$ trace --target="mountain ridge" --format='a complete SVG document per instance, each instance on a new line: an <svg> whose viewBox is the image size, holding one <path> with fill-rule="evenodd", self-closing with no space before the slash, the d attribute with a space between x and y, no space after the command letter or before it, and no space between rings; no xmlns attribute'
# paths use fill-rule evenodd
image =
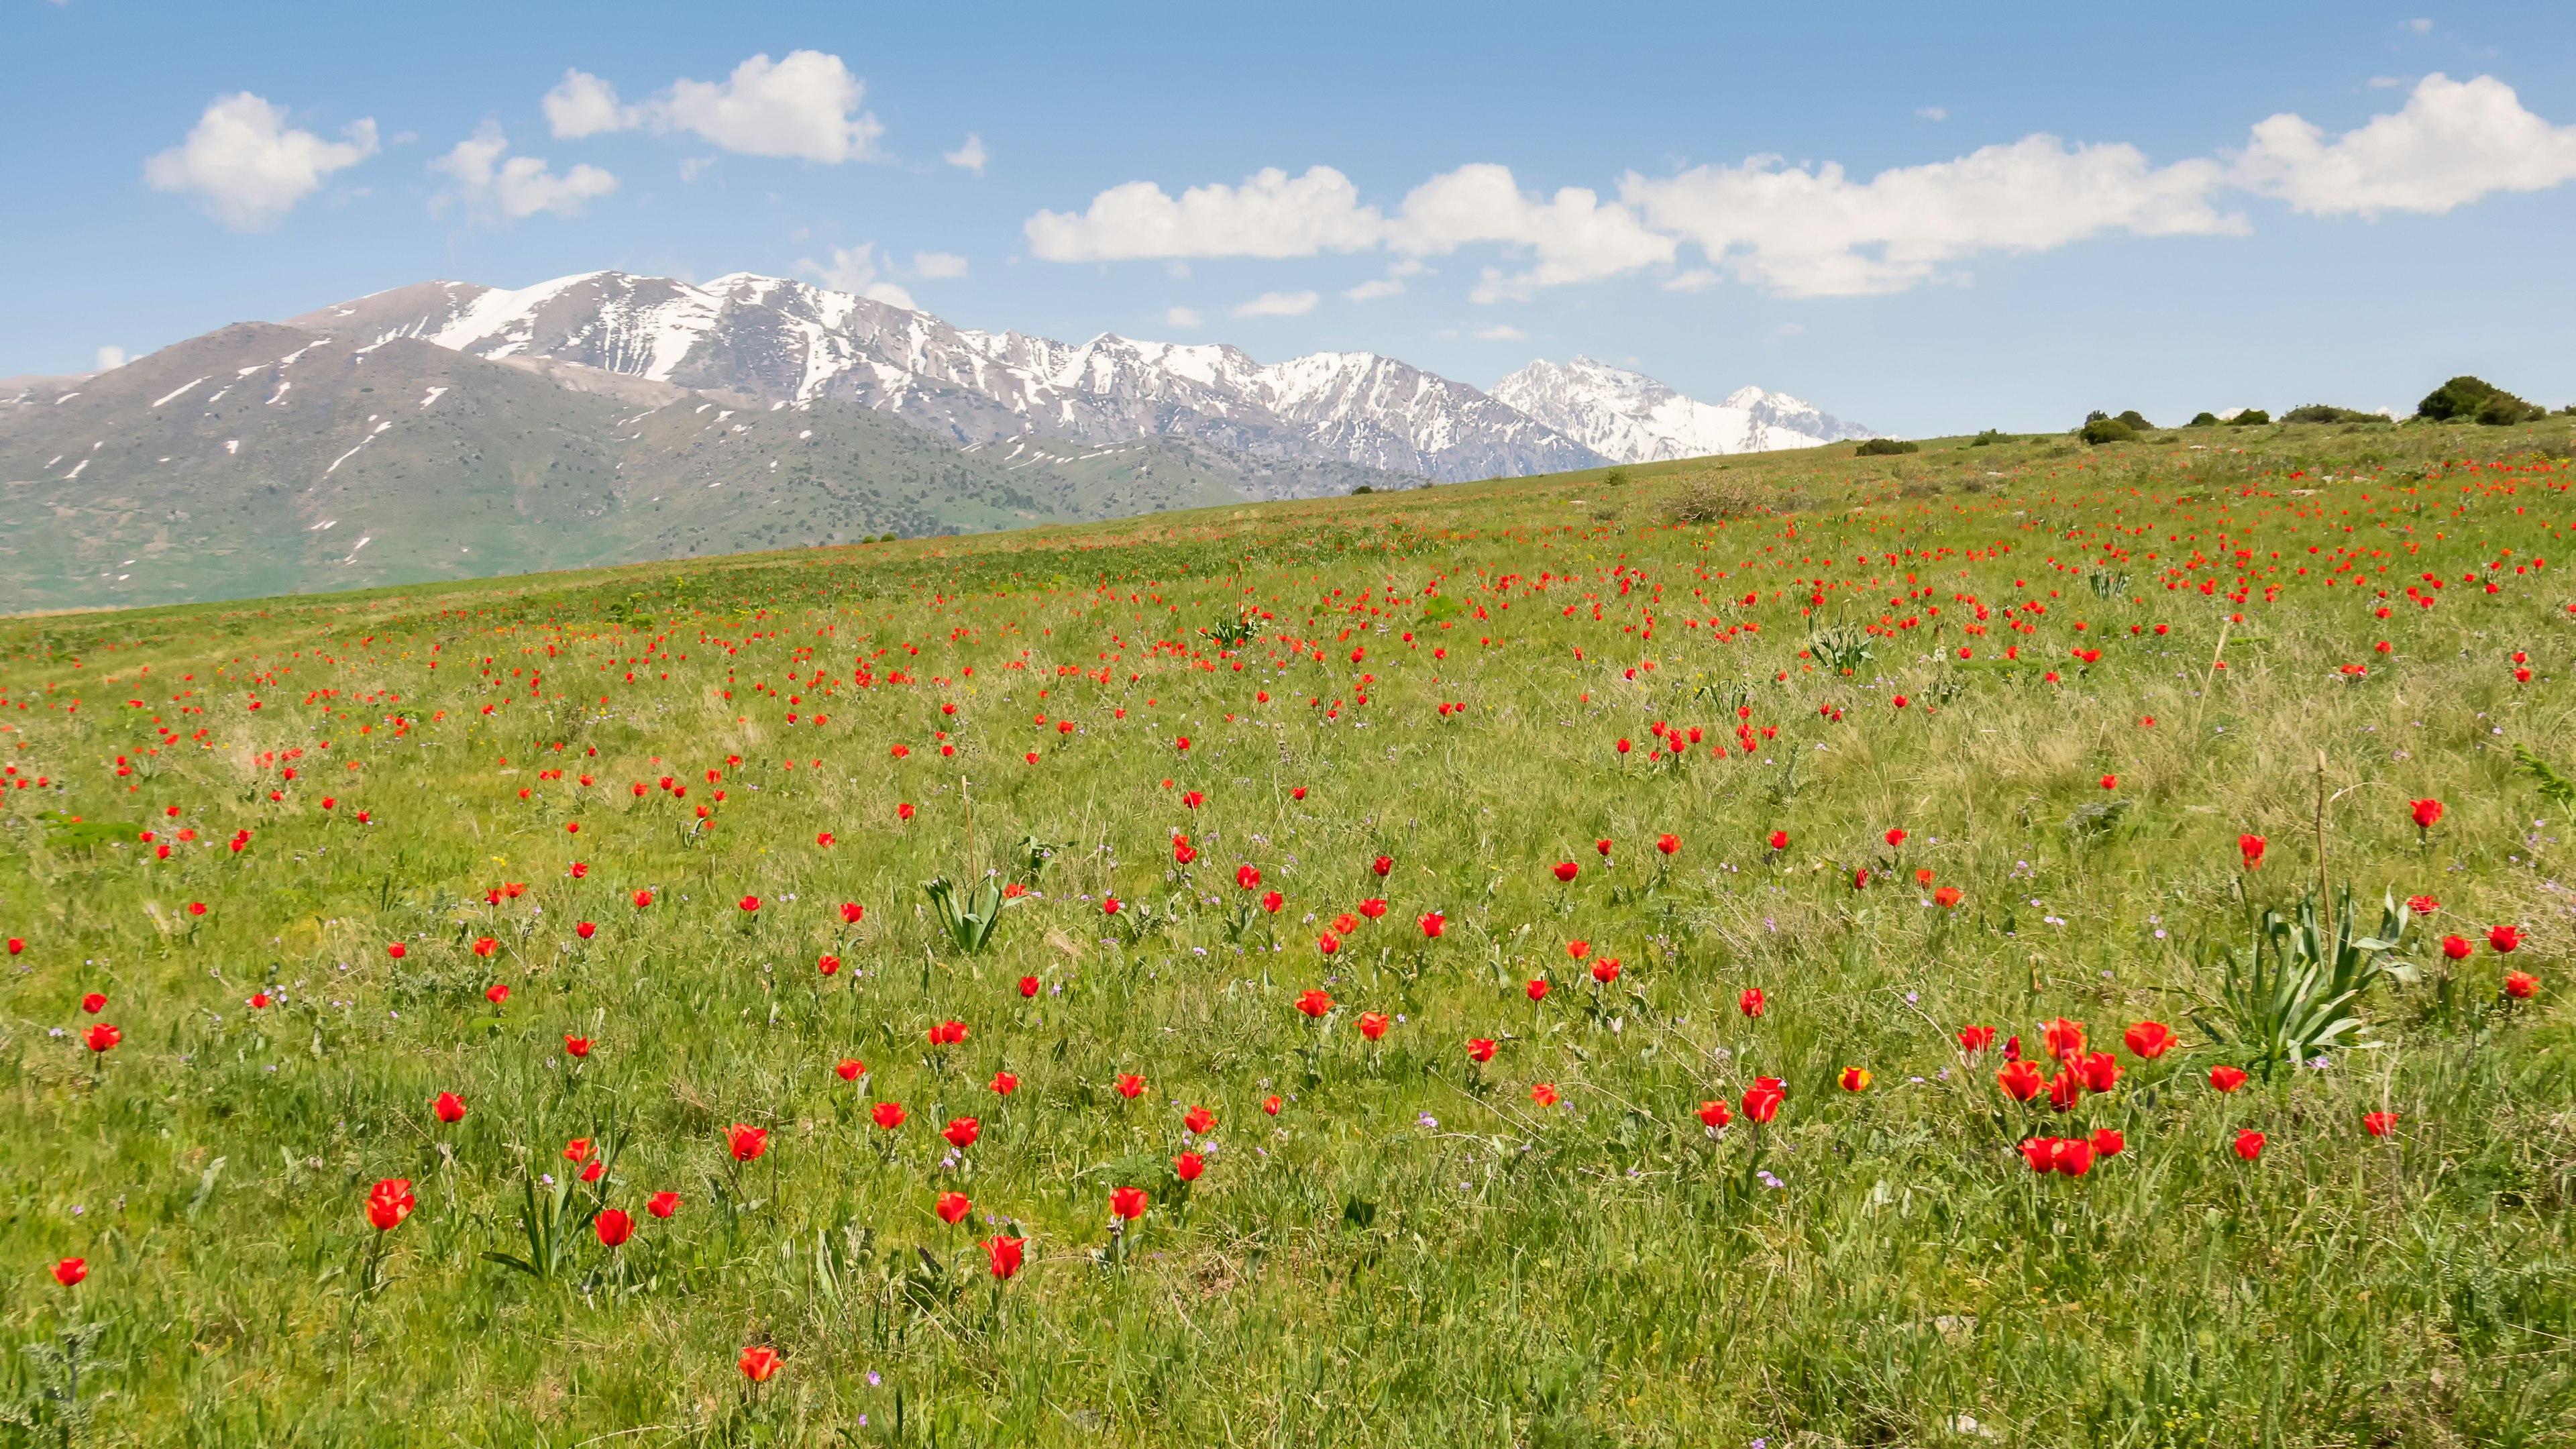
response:
<svg viewBox="0 0 2576 1449"><path fill-rule="evenodd" d="M1651 377L1579 354L1567 365L1536 360L1497 383L1492 395L1617 463L1633 463L1815 446L1878 436L1872 429L1838 419L1788 395L1747 385L1714 405L1688 397Z"/></svg>

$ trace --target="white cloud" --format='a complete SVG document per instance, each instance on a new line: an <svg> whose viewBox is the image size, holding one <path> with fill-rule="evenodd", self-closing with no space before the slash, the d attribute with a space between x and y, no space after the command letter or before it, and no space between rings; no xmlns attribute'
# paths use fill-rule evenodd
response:
<svg viewBox="0 0 2576 1449"><path fill-rule="evenodd" d="M860 109L865 87L836 55L798 49L775 63L763 52L743 62L721 83L680 79L654 100L638 105L621 104L610 82L574 69L543 98L543 107L556 136L569 138L649 126L659 130L685 130L736 154L798 158L828 164L875 157L874 143L884 129L872 114Z"/></svg>
<svg viewBox="0 0 2576 1449"><path fill-rule="evenodd" d="M497 122L485 121L474 135L431 164L431 169L445 173L459 183L455 197L463 200L471 212L485 219L519 220L543 211L566 220L580 215L589 201L615 192L618 182L610 172L585 164L576 165L558 177L541 157L507 156L508 141ZM434 208L451 198L441 197Z"/></svg>
<svg viewBox="0 0 2576 1449"><path fill-rule="evenodd" d="M1536 288L1599 280L1635 269L1673 260L1675 240L1648 230L1629 206L1601 203L1593 190L1567 186L1545 200L1520 191L1507 167L1477 163L1431 179L1408 195L1389 239L1398 249L1418 255L1444 253L1471 242L1499 242L1535 251L1538 264L1514 277L1489 268L1470 298L1481 303L1525 295Z"/></svg>
<svg viewBox="0 0 2576 1449"><path fill-rule="evenodd" d="M989 159L989 154L979 135L970 132L960 149L943 153L943 158L948 164L982 174Z"/></svg>
<svg viewBox="0 0 2576 1449"><path fill-rule="evenodd" d="M198 192L211 215L234 230L253 231L273 225L304 198L320 188L330 174L356 164L379 150L373 119L362 119L344 129L345 142L329 142L310 132L286 127L287 111L249 92L222 96L209 105L182 144L147 159L145 178L157 190Z"/></svg>
<svg viewBox="0 0 2576 1449"><path fill-rule="evenodd" d="M1681 272L1662 283L1663 290L1693 293L1705 290L1718 284L1723 280L1715 271L1704 268L1693 268Z"/></svg>
<svg viewBox="0 0 2576 1449"><path fill-rule="evenodd" d="M1204 325L1204 316L1198 311L1184 306L1174 306L1167 310L1163 319L1166 325L1179 329L1196 329Z"/></svg>
<svg viewBox="0 0 2576 1449"><path fill-rule="evenodd" d="M2330 139L2321 128L2292 113L2276 114L2253 127L2251 144L2237 160L2232 179L2242 187L2281 198L2297 211L2319 215L2374 214L2389 210L2440 214L2496 191L2542 191L2576 178L2576 126L2555 127L2523 107L2511 86L2486 75L2460 83L2436 72L2419 81L2403 109Z"/></svg>
<svg viewBox="0 0 2576 1449"><path fill-rule="evenodd" d="M541 104L556 139L575 139L599 133L632 129L645 123L648 118L643 107L621 105L613 87L607 81L577 69L568 69L560 83L543 97Z"/></svg>
<svg viewBox="0 0 2576 1449"><path fill-rule="evenodd" d="M1914 113L1917 117L1936 122L1945 121L1949 115L1945 107L1937 106L1924 106L1916 109Z"/></svg>
<svg viewBox="0 0 2576 1449"><path fill-rule="evenodd" d="M678 166L679 175L684 183L693 183L697 177L717 164L718 158L710 157L682 158Z"/></svg>
<svg viewBox="0 0 2576 1449"><path fill-rule="evenodd" d="M1778 157L1755 157L1738 166L1701 166L1668 178L1626 177L1621 194L1652 222L1698 244L1714 264L1744 280L1790 296L1870 295L1899 291L1937 277L1944 265L1985 250L2045 250L2111 229L2151 236L2242 232L2243 220L2216 211L2209 199L2223 177L2216 161L2191 160L2156 169L2137 148L2123 144L2069 145L2052 136L2034 135L2012 144L1985 147L1957 160L1883 171L1865 183L1851 182L1837 164L1816 169L1784 168Z"/></svg>
<svg viewBox="0 0 2576 1449"><path fill-rule="evenodd" d="M1359 207L1355 185L1333 167L1317 166L1293 180L1279 168L1265 168L1237 187L1215 184L1190 188L1176 201L1152 182L1132 182L1098 193L1086 212L1070 215L1043 210L1024 223L1034 254L1042 259L1068 262L1158 258L1244 256L1272 258L1311 256L1322 250L1359 251L1378 245L1386 227L1377 209Z"/></svg>
<svg viewBox="0 0 2576 1449"><path fill-rule="evenodd" d="M1380 278L1364 282L1343 292L1345 298L1352 301L1367 301L1403 293L1406 285L1401 281L1393 278Z"/></svg>
<svg viewBox="0 0 2576 1449"><path fill-rule="evenodd" d="M118 346L108 345L99 347L96 354L96 367L99 372L112 371L125 365L127 358L124 349Z"/></svg>
<svg viewBox="0 0 2576 1449"><path fill-rule="evenodd" d="M1478 340L1493 341L1505 341L1526 340L1528 334L1520 329L1506 324L1498 324L1473 331L1471 335Z"/></svg>
<svg viewBox="0 0 2576 1449"><path fill-rule="evenodd" d="M2410 19L2406 24L2409 29L2419 35L2429 33L2434 23L2428 18Z"/></svg>
<svg viewBox="0 0 2576 1449"><path fill-rule="evenodd" d="M857 294L874 301L909 310L917 310L910 294L901 286L880 279L873 243L862 243L854 248L830 248L828 263L819 263L811 259L799 259L795 265L797 271L817 277L829 289Z"/></svg>
<svg viewBox="0 0 2576 1449"><path fill-rule="evenodd" d="M914 253L913 272L924 279L947 279L962 278L968 275L969 263L966 258L953 254L927 251Z"/></svg>
<svg viewBox="0 0 2576 1449"><path fill-rule="evenodd" d="M1295 293L1269 292L1237 306L1232 312L1237 318L1302 316L1313 312L1320 299L1317 292L1309 290Z"/></svg>

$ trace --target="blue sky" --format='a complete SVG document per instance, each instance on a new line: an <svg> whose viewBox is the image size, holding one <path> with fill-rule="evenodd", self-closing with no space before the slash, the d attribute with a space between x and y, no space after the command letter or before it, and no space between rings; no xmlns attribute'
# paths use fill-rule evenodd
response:
<svg viewBox="0 0 2576 1449"><path fill-rule="evenodd" d="M740 269L877 288L967 327L1235 342L1264 362L1319 349L1382 351L1482 386L1536 356L1610 358L1709 399L1754 382L1894 432L2065 427L2093 406L2175 420L2205 406L2406 405L2448 374L2470 370L2552 406L2576 400L2576 361L2559 341L2576 291L2566 260L2576 193L2576 8L2508 5L2441 11L2342 4L1932 7L1887 5L1122 7L628 6L190 6L0 0L0 170L13 203L0 239L0 374L89 371L103 346L139 353L241 318L273 318L432 276L511 286L603 267L704 279Z"/></svg>

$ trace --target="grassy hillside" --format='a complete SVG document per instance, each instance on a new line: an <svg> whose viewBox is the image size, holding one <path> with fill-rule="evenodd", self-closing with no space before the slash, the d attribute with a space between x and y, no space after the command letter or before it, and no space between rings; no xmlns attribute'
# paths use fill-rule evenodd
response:
<svg viewBox="0 0 2576 1449"><path fill-rule="evenodd" d="M0 1400L43 1422L66 1350L102 1443L2543 1444L2576 1433L2576 1041L2566 1009L2574 587L2566 423L2526 428L2202 428L2096 451L2049 439L1860 460L1845 447L945 539L0 625L1 934L7 935L0 1092L9 1336ZM2324 881L2328 959L2261 990L2251 917ZM1009 899L980 951L941 922L934 877ZM2338 925L2394 938L2333 955Z"/></svg>

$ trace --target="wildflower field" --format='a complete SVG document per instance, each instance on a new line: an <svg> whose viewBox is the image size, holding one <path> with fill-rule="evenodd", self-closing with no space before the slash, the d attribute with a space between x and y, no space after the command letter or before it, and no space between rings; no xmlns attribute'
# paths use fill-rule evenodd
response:
<svg viewBox="0 0 2576 1449"><path fill-rule="evenodd" d="M1004 534L397 591L0 623L1 1143L0 1442L131 1444L2542 1445L2576 1436L2576 1081L2563 840L2576 807L2576 538L2564 419L2526 427L2203 428L2100 451L2053 439L1726 459Z"/></svg>

